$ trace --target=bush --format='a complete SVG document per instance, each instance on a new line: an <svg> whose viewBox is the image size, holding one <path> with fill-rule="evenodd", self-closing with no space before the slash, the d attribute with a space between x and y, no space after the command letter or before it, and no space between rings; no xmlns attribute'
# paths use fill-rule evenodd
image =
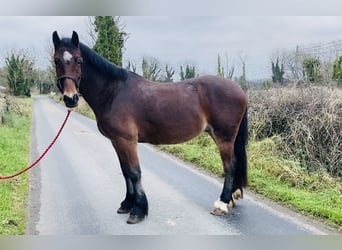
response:
<svg viewBox="0 0 342 250"><path fill-rule="evenodd" d="M8 84L10 88L11 93L16 96L20 96L23 95L29 97L31 96L30 89L34 81L32 76L33 62L28 59L25 55L16 54L18 55L12 54L6 58L7 74L7 78Z"/></svg>
<svg viewBox="0 0 342 250"><path fill-rule="evenodd" d="M31 105L26 104L31 101L30 100L30 99L24 97L20 98L21 97L14 97L9 95L7 96L6 97L6 103L8 108L6 109L9 109L16 114L20 116L29 117L30 117L31 113Z"/></svg>
<svg viewBox="0 0 342 250"><path fill-rule="evenodd" d="M286 157L291 159L295 158L299 159L308 171L320 171L325 170L333 176L342 177L342 90L337 88L317 87L297 88L272 88L268 90L250 90L249 97L250 137L257 139L266 138L275 135L281 135L282 141L279 147Z"/></svg>

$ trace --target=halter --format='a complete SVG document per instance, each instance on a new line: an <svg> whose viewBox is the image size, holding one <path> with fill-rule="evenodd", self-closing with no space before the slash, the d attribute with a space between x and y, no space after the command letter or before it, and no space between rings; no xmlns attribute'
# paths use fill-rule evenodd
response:
<svg viewBox="0 0 342 250"><path fill-rule="evenodd" d="M63 75L57 78L57 86L62 93L63 91L63 87L62 83L64 79L69 79L73 81L74 82L78 92L79 92L79 87L81 79L78 82L73 76L66 74Z"/></svg>
<svg viewBox="0 0 342 250"><path fill-rule="evenodd" d="M81 78L81 76L79 80L76 80L73 76L66 74L64 74L57 78L57 86L62 93L63 91L63 85L62 83L64 79L68 79L72 80L75 84L78 93L79 91L80 84ZM82 73L83 65L83 59L82 57L78 57L77 60L77 65L78 63L81 67L81 71Z"/></svg>

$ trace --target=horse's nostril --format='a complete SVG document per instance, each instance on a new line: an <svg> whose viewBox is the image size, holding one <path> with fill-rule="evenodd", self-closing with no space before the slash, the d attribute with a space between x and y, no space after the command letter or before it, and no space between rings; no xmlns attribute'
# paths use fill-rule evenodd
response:
<svg viewBox="0 0 342 250"><path fill-rule="evenodd" d="M78 95L75 94L73 97L73 101L76 103L78 103L79 98Z"/></svg>

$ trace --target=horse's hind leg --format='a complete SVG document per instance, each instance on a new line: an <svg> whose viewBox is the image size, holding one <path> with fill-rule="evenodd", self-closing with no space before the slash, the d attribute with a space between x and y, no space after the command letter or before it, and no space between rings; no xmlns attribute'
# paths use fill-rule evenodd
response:
<svg viewBox="0 0 342 250"><path fill-rule="evenodd" d="M213 139L217 146L217 143L214 132L213 128L208 124L204 130L204 132L208 133L209 136Z"/></svg>
<svg viewBox="0 0 342 250"><path fill-rule="evenodd" d="M148 213L148 202L144 191L142 187L141 180L141 172L138 159L137 152L137 143L133 141L129 141L125 139L121 138L117 138L112 142L115 149L119 158L120 163L123 174L125 178L126 184L126 197L121 203L120 207L117 212L120 213L130 213L129 219L127 221L128 224L135 224L143 220Z"/></svg>
<svg viewBox="0 0 342 250"><path fill-rule="evenodd" d="M233 140L218 136L219 135L215 134L215 138L219 149L223 165L225 176L223 188L222 192L219 199L214 204L214 209L210 212L215 215L223 215L228 213L228 206L233 206L232 194L232 190L234 181L234 170L235 172L234 163L234 144Z"/></svg>

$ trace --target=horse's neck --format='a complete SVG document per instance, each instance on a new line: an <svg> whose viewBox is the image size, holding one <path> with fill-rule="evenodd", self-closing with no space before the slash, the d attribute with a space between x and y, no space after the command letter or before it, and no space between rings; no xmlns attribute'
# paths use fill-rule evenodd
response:
<svg viewBox="0 0 342 250"><path fill-rule="evenodd" d="M93 110L96 115L101 112L111 103L115 96L112 94L117 87L114 82L108 85L108 80L102 77L100 73L97 72L93 69L85 69L87 73L83 78L82 82L84 86L81 93L86 101Z"/></svg>

